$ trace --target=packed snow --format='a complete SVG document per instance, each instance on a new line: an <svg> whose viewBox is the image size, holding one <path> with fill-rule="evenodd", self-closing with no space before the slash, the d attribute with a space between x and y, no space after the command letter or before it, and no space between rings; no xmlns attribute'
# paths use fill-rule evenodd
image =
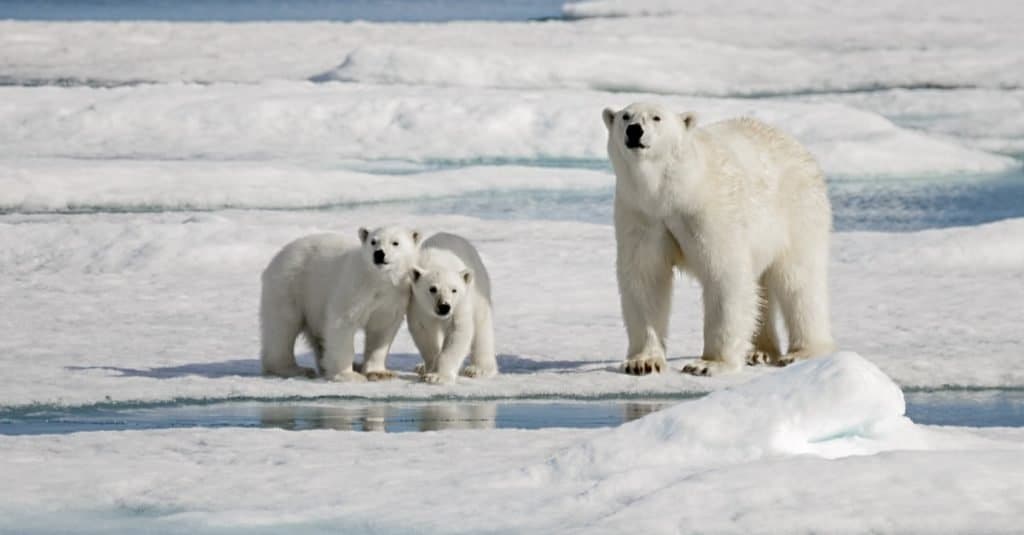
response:
<svg viewBox="0 0 1024 535"><path fill-rule="evenodd" d="M1019 305L1024 299L1024 211L1017 209L1024 150L1024 9L1014 0L794 1L608 1L567 3L565 21L428 23L312 23L0 22L0 258L0 528L0 532L372 532L377 533L1016 532L1024 509L1024 430L926 427L907 419L901 389L1017 389L1024 385ZM676 280L667 374L637 378L619 372L626 349L615 278L610 203L612 184L600 111L636 100L654 100L697 113L702 123L751 114L794 134L824 165L837 210L830 269L832 316L839 353L784 368L750 367L731 375L703 379L675 372L702 352L700 288L683 275ZM403 328L388 361L398 378L364 385L261 377L257 319L260 272L279 247L304 234L394 223L464 235L478 245L493 280L500 376L440 386L418 382L416 348ZM707 394L609 430L460 430L396 435L267 429L188 429L7 436L3 418L64 408L241 401L283 402L546 399L677 398ZM313 360L300 341L300 361Z"/></svg>
<svg viewBox="0 0 1024 535"><path fill-rule="evenodd" d="M13 126L0 133L0 172L16 173L5 159L31 157L35 158L196 160L285 159L334 164L354 160L385 160L419 163L471 163L496 161L583 160L604 162L606 133L599 114L606 107L622 107L634 100L658 97L591 92L551 91L522 92L457 88L390 87L282 82L262 85L160 85L106 89L84 88L0 88L0 121ZM957 143L898 127L880 115L836 104L660 97L679 110L698 110L700 121L708 122L749 114L781 126L806 143L830 176L899 176L972 172L999 172L1021 168L1013 158L965 148Z"/></svg>
<svg viewBox="0 0 1024 535"><path fill-rule="evenodd" d="M902 392L874 365L854 353L842 353L768 374L736 387L607 430L461 431L391 435L269 430L182 430L147 432L101 432L29 437L0 437L5 454L0 462L5 477L32 485L5 485L0 492L0 516L14 525L77 532L148 529L169 533L242 530L247 532L298 531L306 532L441 533L512 532L622 533L833 531L1011 532L1019 528L1019 512L1024 505L1024 478L1019 477L1024 434L1015 429L979 430L917 426L905 418Z"/></svg>
<svg viewBox="0 0 1024 535"><path fill-rule="evenodd" d="M166 213L5 216L0 226L0 315L6 324L0 352L20 357L0 360L0 405L12 406L190 399L265 398L332 396L377 398L486 397L569 395L582 397L707 391L764 373L761 367L718 379L695 378L676 373L638 379L617 371L626 350L614 274L614 240L611 225L567 221L499 220L410 213L402 206L375 205L335 211L220 211L212 213ZM490 381L463 380L449 387L420 384L412 371L419 358L404 328L395 344L391 362L402 375L397 381L358 385L259 377L257 321L259 274L276 250L299 235L330 230L355 234L358 226L399 222L426 232L456 231L478 244L493 279L499 362L506 373ZM1020 357L1019 317L1005 312L1010 303L1024 301L1024 218L982 226L908 233L838 233L834 238L831 277L834 325L840 348L862 352L905 387L1000 387L1024 384L1024 370L1014 364ZM701 351L701 311L698 287L688 278L678 279L669 348L676 370Z"/></svg>

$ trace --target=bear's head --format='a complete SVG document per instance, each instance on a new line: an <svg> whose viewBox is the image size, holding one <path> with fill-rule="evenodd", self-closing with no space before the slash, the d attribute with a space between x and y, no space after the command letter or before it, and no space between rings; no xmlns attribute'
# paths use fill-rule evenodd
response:
<svg viewBox="0 0 1024 535"><path fill-rule="evenodd" d="M360 228L358 232L361 243L361 250L363 257L373 270L396 281L406 276L415 262L419 253L420 233L399 227L381 227L373 230Z"/></svg>
<svg viewBox="0 0 1024 535"><path fill-rule="evenodd" d="M696 116L692 111L679 114L659 105L650 103L634 103L621 110L617 111L607 108L603 112L603 119L608 131L608 151L610 157L619 156L627 159L652 158L663 158L671 154L678 147L679 143L697 124Z"/></svg>
<svg viewBox="0 0 1024 535"><path fill-rule="evenodd" d="M446 319L450 317L463 298L465 299L473 282L474 273L458 257L447 251L429 248L422 251L416 266L412 269L413 289L413 297L417 306L439 318Z"/></svg>

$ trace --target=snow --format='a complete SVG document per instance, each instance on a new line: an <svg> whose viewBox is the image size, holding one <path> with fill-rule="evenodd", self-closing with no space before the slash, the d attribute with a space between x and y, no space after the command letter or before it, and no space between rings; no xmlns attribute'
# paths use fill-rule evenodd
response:
<svg viewBox="0 0 1024 535"><path fill-rule="evenodd" d="M846 531L1010 532L1018 528L1018 513L1024 505L1024 478L1020 478L1021 431L1012 429L979 430L918 426L903 417L903 395L879 369L855 353L843 353L797 365L610 430L498 430L390 435L278 430L181 430L146 432L96 432L49 436L0 437L0 467L9 479L33 484L0 488L0 517L14 526L42 526L67 532L154 529L164 532L263 531L427 533L522 532L674 533L696 527L711 532Z"/></svg>
<svg viewBox="0 0 1024 535"><path fill-rule="evenodd" d="M279 209L344 207L349 205L442 198L479 191L498 192L513 190L572 190L610 186L614 179L606 173L586 170L530 168L511 166L489 167L465 167L413 174L374 174L343 169L331 165L311 166L296 162L206 161L189 160L173 161L135 160L114 162L107 160L34 159L0 163L0 173L7 173L8 184L0 193L0 212L92 211L100 209L115 211L204 210L227 208Z"/></svg>
<svg viewBox="0 0 1024 535"><path fill-rule="evenodd" d="M60 215L6 215L0 223L0 313L6 334L0 342L0 353L20 357L0 360L0 406L193 399L350 397L420 399L443 397L602 396L710 391L766 373L762 367L711 380L672 373L639 379L617 371L625 350L614 272L614 241L611 225L567 221L503 220L411 213L403 206L373 205L326 211L241 211ZM399 381L358 385L260 378L256 316L260 272L279 247L300 235L328 230L353 233L360 226L399 222L427 233L455 230L478 244L494 283L499 364L506 373L490 381L461 380L457 385L439 387L418 383L412 370L419 358L404 328L397 339L390 363L401 372ZM1024 301L1024 218L980 226L909 233L837 233L833 245L832 283L833 319L839 346L865 355L904 387L1003 387L1024 384L1024 371L1019 366L1018 317L1004 313L1009 303ZM676 370L701 352L701 318L698 287L682 276L677 285L669 349Z"/></svg>
<svg viewBox="0 0 1024 535"><path fill-rule="evenodd" d="M1019 303L1024 302L1024 218L1011 208L1021 169L1024 99L1024 10L1013 0L954 0L737 2L638 0L569 3L564 13L583 20L430 24L322 23L0 22L0 365L0 419L41 409L233 401L317 403L351 399L381 407L387 401L702 397L608 430L454 430L396 435L266 429L183 429L0 437L0 532L187 532L560 533L1017 532L1024 507L1023 430L926 427L906 419L901 388L950 390L1022 387ZM660 100L681 111L697 110L701 123L752 114L793 133L823 163L843 221L892 212L877 232L835 232L830 265L832 316L839 353L786 368L753 367L719 378L694 377L675 372L701 352L702 315L697 284L680 275L674 288L669 373L635 378L618 371L626 349L614 272L614 235L607 217L611 177L599 111L636 100ZM279 247L303 234L393 223L462 234L478 245L493 279L500 376L440 386L419 383L413 370L420 358L403 328L388 360L398 379L358 385L259 376L257 314L260 272ZM954 214L936 224L994 219L982 225L897 232L927 211ZM929 199L934 184L953 185Z"/></svg>
<svg viewBox="0 0 1024 535"><path fill-rule="evenodd" d="M262 85L164 85L114 88L0 88L0 121L13 126L0 132L0 174L30 176L18 169L22 158L71 158L71 162L42 173L69 177L91 165L78 160L160 160L171 169L168 174L196 174L194 161L283 160L321 167L380 160L421 164L465 164L502 162L585 161L605 163L606 134L599 112L607 106L622 107L634 100L656 98L679 110L698 109L700 121L710 122L741 115L753 115L775 124L807 143L828 174L835 176L912 176L924 174L993 173L1021 168L1018 160L963 147L955 142L901 128L879 115L836 104L688 98L563 91L513 92L501 90L449 89L279 82ZM46 187L32 185L32 195L47 196ZM181 160L190 160L184 172L173 168ZM228 174L224 168L212 168L210 175ZM69 186L57 184L53 189L66 190ZM86 198L79 202L97 204Z"/></svg>

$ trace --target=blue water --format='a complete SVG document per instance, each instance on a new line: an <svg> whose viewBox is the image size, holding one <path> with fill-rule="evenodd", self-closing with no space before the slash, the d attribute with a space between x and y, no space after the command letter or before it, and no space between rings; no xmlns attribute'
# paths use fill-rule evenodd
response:
<svg viewBox="0 0 1024 535"><path fill-rule="evenodd" d="M682 399L614 399L588 402L564 400L550 401L507 400L497 401L403 402L308 401L304 402L223 402L199 404L118 405L71 408L0 409L0 435L60 434L73 432L201 427L268 427L292 430L327 429L350 431L408 432L497 428L536 429L553 427L572 428L592 428L616 426L681 402ZM919 424L983 427L1024 427L1024 390L986 390L982 391L943 391L906 393L907 415Z"/></svg>
<svg viewBox="0 0 1024 535"><path fill-rule="evenodd" d="M829 181L829 191L833 207L835 230L840 231L910 231L982 224L1012 218L1024 217L1024 171L997 176L976 176L909 179L839 179ZM489 219L527 219L572 220L609 225L612 220L613 179L609 176L609 186L600 189L571 191L529 190L481 192L411 204L420 213L439 214L458 214Z"/></svg>
<svg viewBox="0 0 1024 535"><path fill-rule="evenodd" d="M274 0L0 0L0 19L68 21L87 20L121 21L128 20L189 21L353 21L434 22L458 20L488 20L501 21L546 19L560 17L563 0Z"/></svg>

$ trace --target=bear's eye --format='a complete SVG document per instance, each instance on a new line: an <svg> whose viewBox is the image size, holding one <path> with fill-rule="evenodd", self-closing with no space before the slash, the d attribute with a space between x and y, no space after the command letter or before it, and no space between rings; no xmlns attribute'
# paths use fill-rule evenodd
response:
<svg viewBox="0 0 1024 535"><path fill-rule="evenodd" d="M378 241L375 239L374 239L370 241L371 245L372 246L376 247L378 245Z"/></svg>
<svg viewBox="0 0 1024 535"><path fill-rule="evenodd" d="M627 113L624 113L622 117L623 121L630 121L631 117L631 115Z"/></svg>
<svg viewBox="0 0 1024 535"><path fill-rule="evenodd" d="M660 116L654 116L653 119L656 122L660 122L661 120Z"/></svg>
<svg viewBox="0 0 1024 535"><path fill-rule="evenodd" d="M432 294L436 294L437 292L437 288L436 286L432 286L429 288L429 292Z"/></svg>
<svg viewBox="0 0 1024 535"><path fill-rule="evenodd" d="M454 289L451 290L452 294L453 294L457 293L457 289L452 288Z"/></svg>
<svg viewBox="0 0 1024 535"><path fill-rule="evenodd" d="M393 243L392 241L392 245L396 247L400 246L398 241L394 241Z"/></svg>

